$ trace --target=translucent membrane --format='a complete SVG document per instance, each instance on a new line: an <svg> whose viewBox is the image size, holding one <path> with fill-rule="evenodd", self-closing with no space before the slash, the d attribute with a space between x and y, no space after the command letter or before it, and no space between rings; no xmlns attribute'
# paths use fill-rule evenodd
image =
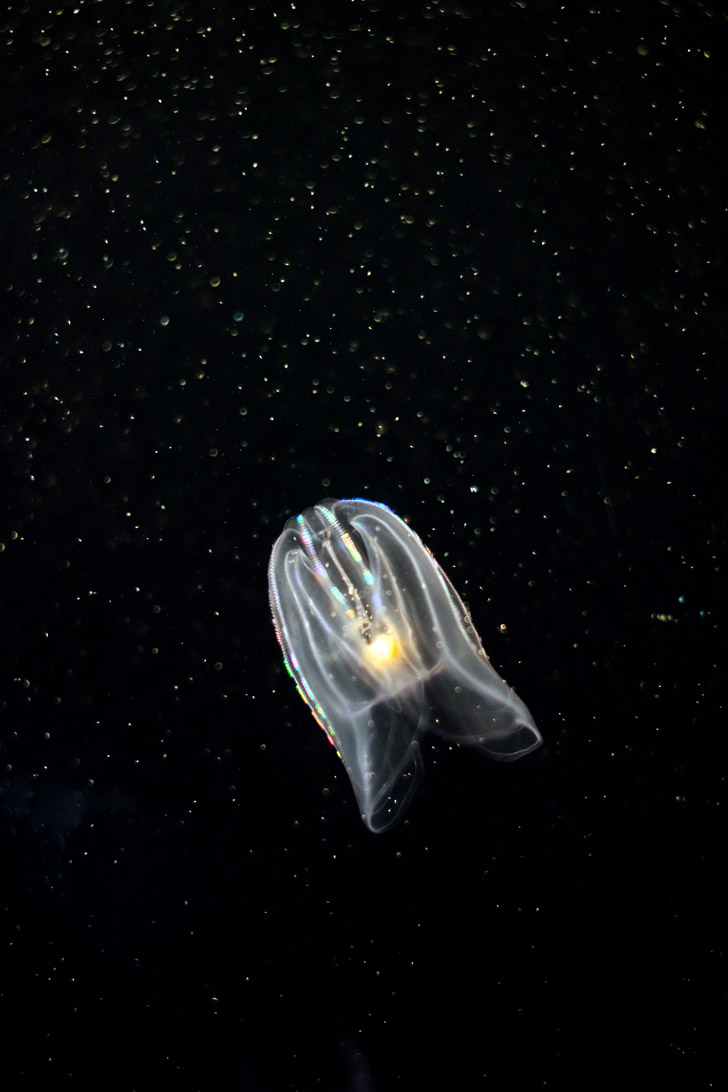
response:
<svg viewBox="0 0 728 1092"><path fill-rule="evenodd" d="M526 706L495 672L459 595L420 538L386 506L365 500L325 500L288 521L273 549L269 567L269 593L275 628L289 673L346 767L364 823L375 833L389 829L406 810L423 772L418 739L428 730L459 743L472 744L496 759L513 760L538 747L542 739Z"/></svg>

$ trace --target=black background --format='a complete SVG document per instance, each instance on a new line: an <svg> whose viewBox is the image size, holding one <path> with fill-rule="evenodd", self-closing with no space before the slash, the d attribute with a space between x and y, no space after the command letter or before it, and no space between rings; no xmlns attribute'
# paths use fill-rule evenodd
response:
<svg viewBox="0 0 728 1092"><path fill-rule="evenodd" d="M180 3L11 5L1 29L2 446L0 878L3 1087L251 1090L594 1087L614 1074L622 1087L716 1087L715 1052L725 1031L724 906L718 828L725 764L723 709L725 492L725 15L700 3L588 6L538 2L435 5ZM545 746L510 767L436 741L426 746L427 776L404 823L378 838L361 824L344 770L285 675L267 604L267 556L287 517L326 496L363 496L388 504L420 533L466 600L493 662L533 710Z"/></svg>

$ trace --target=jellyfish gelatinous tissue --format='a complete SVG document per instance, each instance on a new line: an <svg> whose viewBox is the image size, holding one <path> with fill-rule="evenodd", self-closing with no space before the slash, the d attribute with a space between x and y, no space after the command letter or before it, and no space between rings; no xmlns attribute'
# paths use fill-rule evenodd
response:
<svg viewBox="0 0 728 1092"><path fill-rule="evenodd" d="M273 548L269 568L269 593L275 628L287 667L298 689L345 765L364 822L373 832L387 831L405 812L422 775L419 739L428 729L452 741L474 745L496 759L513 760L538 747L542 739L526 706L494 671L460 596L419 537L386 506L362 499L325 500L288 521Z"/></svg>

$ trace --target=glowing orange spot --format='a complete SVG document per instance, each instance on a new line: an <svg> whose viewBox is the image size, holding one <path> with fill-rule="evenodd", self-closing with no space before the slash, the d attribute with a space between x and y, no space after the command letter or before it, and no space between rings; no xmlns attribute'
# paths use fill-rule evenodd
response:
<svg viewBox="0 0 728 1092"><path fill-rule="evenodd" d="M377 666L384 666L390 664L399 658L400 653L398 645L396 640L392 634L384 633L377 636L367 647L367 651L370 658Z"/></svg>

